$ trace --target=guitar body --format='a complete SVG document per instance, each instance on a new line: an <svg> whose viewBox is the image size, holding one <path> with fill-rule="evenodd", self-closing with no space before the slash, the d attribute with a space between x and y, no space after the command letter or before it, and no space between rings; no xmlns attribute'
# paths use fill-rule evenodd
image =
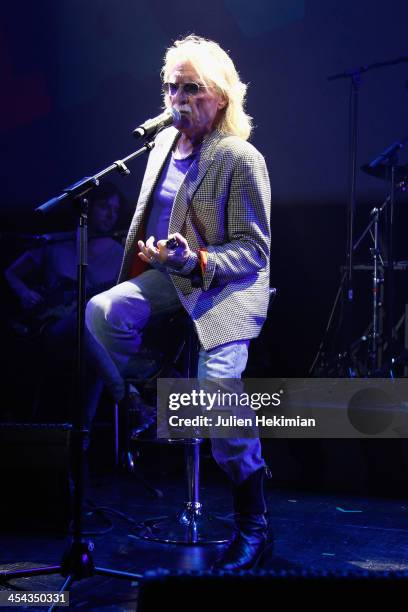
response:
<svg viewBox="0 0 408 612"><path fill-rule="evenodd" d="M49 291L45 291L42 287L35 289L45 300L39 305L29 311L22 312L10 322L10 326L16 336L28 339L35 339L41 336L47 328L57 321L62 319L72 314L75 310L77 306L77 294L76 283L68 279L60 282L56 287ZM87 294L88 299L108 289L112 286L112 282L110 281L88 289Z"/></svg>

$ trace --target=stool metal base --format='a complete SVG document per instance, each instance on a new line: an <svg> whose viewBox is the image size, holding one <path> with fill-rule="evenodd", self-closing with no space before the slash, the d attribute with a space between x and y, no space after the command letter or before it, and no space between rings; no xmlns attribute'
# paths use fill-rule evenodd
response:
<svg viewBox="0 0 408 612"><path fill-rule="evenodd" d="M183 509L178 515L171 517L159 517L145 520L137 525L136 530L136 535L143 539L165 543L181 544L186 545L199 545L222 544L227 542L232 534L233 522L226 518L217 517L213 515L203 512L201 503L186 502Z"/></svg>

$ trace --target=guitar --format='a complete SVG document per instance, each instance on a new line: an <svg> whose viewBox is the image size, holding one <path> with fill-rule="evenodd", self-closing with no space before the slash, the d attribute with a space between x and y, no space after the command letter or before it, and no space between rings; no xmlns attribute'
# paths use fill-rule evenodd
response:
<svg viewBox="0 0 408 612"><path fill-rule="evenodd" d="M52 290L46 290L42 287L34 288L43 298L43 302L29 311L24 311L15 317L10 322L10 326L14 334L19 337L29 339L34 339L40 337L44 332L48 326L70 315L77 308L77 289L76 282L69 279L65 279L60 282ZM114 283L113 281L106 281L87 289L87 299L112 287Z"/></svg>

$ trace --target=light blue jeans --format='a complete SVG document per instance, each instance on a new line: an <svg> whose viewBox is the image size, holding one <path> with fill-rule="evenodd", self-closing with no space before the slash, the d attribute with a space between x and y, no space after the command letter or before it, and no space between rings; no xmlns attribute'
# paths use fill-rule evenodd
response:
<svg viewBox="0 0 408 612"><path fill-rule="evenodd" d="M143 330L152 317L172 314L180 309L181 305L172 281L166 273L159 270L150 269L134 279L122 283L105 292L93 297L88 303L86 313L86 324L94 340L91 347L95 358L99 365L101 375L114 398L119 401L124 397L125 389L124 376L131 375L132 359L140 349ZM264 466L259 439L212 438L211 442L214 459L236 484L242 482L253 472ZM240 378L247 364L249 340L242 340L218 346L208 351L200 348L197 377L202 379L225 378Z"/></svg>

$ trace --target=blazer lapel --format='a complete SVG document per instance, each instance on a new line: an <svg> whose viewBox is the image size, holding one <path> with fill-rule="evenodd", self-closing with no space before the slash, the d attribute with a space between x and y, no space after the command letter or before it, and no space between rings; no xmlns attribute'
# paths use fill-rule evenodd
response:
<svg viewBox="0 0 408 612"><path fill-rule="evenodd" d="M216 146L223 135L216 129L204 140L199 153L191 165L180 186L177 193L173 205L169 225L169 234L176 232L180 232L184 223L187 211L195 192L198 188L213 161Z"/></svg>

